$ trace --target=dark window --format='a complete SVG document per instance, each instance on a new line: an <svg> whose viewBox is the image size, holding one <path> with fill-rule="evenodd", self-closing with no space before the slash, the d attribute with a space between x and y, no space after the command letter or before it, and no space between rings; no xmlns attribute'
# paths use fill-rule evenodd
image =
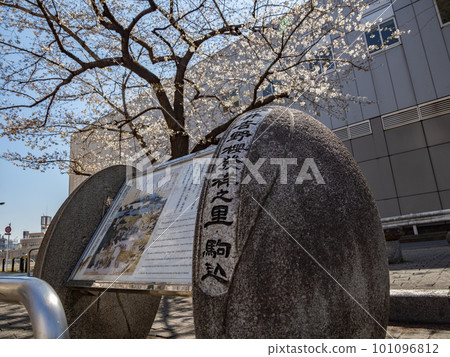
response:
<svg viewBox="0 0 450 357"><path fill-rule="evenodd" d="M270 95L274 93L275 91L274 87L272 83L269 83L265 89L263 89L262 94L263 97L265 97Z"/></svg>
<svg viewBox="0 0 450 357"><path fill-rule="evenodd" d="M369 53L373 53L398 42L399 42L399 38L394 35L394 32L397 30L396 25L393 19L384 22L375 27L373 27L371 31L365 33L366 41L367 45L369 49Z"/></svg>
<svg viewBox="0 0 450 357"><path fill-rule="evenodd" d="M274 80L268 84L262 91L262 96L265 97L269 96L277 92L277 87L281 82L278 80Z"/></svg>
<svg viewBox="0 0 450 357"><path fill-rule="evenodd" d="M442 24L450 23L450 1L448 0L436 0L436 4L438 9Z"/></svg>
<svg viewBox="0 0 450 357"><path fill-rule="evenodd" d="M370 32L365 33L367 45L370 53L374 52L380 49L381 49L382 45L381 36L378 30L378 26L377 28L373 28Z"/></svg>
<svg viewBox="0 0 450 357"><path fill-rule="evenodd" d="M394 33L396 30L395 22L392 18L391 20L387 21L380 25L380 30L383 41L383 45L385 46L389 46L399 41L398 37L394 37Z"/></svg>

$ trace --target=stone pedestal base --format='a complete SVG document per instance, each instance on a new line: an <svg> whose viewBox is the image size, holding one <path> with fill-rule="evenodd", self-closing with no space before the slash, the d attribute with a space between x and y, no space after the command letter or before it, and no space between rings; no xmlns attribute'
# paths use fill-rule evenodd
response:
<svg viewBox="0 0 450 357"><path fill-rule="evenodd" d="M400 242L399 240L393 240L391 241L387 241L386 244L387 251L388 257L388 263L391 264L396 264L401 262L403 258L401 249Z"/></svg>

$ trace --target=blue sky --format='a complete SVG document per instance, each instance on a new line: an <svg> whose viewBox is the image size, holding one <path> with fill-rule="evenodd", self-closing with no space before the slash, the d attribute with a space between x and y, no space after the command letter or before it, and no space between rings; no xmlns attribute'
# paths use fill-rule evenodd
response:
<svg viewBox="0 0 450 357"><path fill-rule="evenodd" d="M0 158L0 202L5 202L5 204L0 206L0 234L4 235L4 228L11 222L12 230L11 238L16 239L22 239L24 229L33 232L40 232L40 219L41 215L45 214L53 217L68 195L68 175L59 173L59 170L49 170L44 173L36 170L24 169L14 166L12 163ZM6 138L0 138L0 152L4 152L23 145L16 143L12 146Z"/></svg>

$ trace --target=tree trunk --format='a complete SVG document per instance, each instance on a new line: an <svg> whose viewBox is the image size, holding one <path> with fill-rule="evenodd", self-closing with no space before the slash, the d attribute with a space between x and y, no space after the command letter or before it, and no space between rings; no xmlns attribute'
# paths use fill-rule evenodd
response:
<svg viewBox="0 0 450 357"><path fill-rule="evenodd" d="M175 159L186 155L189 154L189 137L190 136L179 133L170 137L171 151L172 155L172 159Z"/></svg>

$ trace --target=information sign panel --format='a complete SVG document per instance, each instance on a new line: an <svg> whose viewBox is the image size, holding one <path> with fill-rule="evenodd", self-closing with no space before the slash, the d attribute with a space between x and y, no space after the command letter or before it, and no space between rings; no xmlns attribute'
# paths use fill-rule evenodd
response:
<svg viewBox="0 0 450 357"><path fill-rule="evenodd" d="M68 285L73 287L114 288L139 290L190 291L192 276L192 256L195 225L198 203L205 175L208 167L205 163L196 165L196 159L213 157L214 147L202 152L159 166L152 172L126 181L90 242L69 280Z"/></svg>

